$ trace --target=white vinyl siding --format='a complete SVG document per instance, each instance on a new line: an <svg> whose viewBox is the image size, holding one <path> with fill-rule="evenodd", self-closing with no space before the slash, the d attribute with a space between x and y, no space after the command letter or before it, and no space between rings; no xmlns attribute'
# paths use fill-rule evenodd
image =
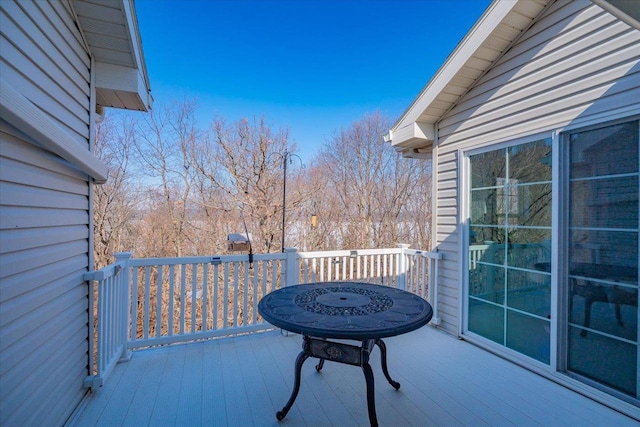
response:
<svg viewBox="0 0 640 427"><path fill-rule="evenodd" d="M73 19L61 2L24 2L2 1L0 5L0 21L2 25L2 54L0 58L0 66L3 80L31 101L65 131L75 141L88 148L89 133L88 112L90 92L89 57L82 45L79 36L75 36L68 30L68 26L73 24ZM74 25L74 32L79 33Z"/></svg>
<svg viewBox="0 0 640 427"><path fill-rule="evenodd" d="M88 295L83 275L89 268L89 199L90 187L87 174L57 155L45 150L2 118L0 122L0 272L0 425L63 425L86 393L83 383L88 373ZM2 80L27 99L72 141L89 150L90 88L90 60L69 5L64 2L26 2L0 1L0 67Z"/></svg>
<svg viewBox="0 0 640 427"><path fill-rule="evenodd" d="M461 274L459 223L459 178L457 150L477 148L505 141L586 123L595 118L606 119L609 114L619 114L636 109L640 93L638 82L640 75L640 52L637 48L640 38L640 33L588 1L561 2L552 3L542 14L531 28L490 69L438 124L438 139L435 158L438 175L436 194L436 244L443 256L440 280L442 328L457 334L459 326L459 295Z"/></svg>

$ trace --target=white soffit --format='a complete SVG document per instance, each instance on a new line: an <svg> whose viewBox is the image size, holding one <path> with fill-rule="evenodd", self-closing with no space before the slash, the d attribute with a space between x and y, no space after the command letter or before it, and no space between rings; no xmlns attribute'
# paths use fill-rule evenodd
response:
<svg viewBox="0 0 640 427"><path fill-rule="evenodd" d="M386 138L396 149L408 157L414 157L416 153L426 153L431 152L434 140L434 125L446 112L450 110L463 95L468 92L476 81L487 72L491 65L503 55L520 35L531 26L534 20L547 5L550 0L495 0L487 9L410 106L393 126ZM415 130L416 126L423 131L423 135L419 135Z"/></svg>
<svg viewBox="0 0 640 427"><path fill-rule="evenodd" d="M148 77L137 22L133 0L73 0L74 9L77 15L79 24L95 62L96 76L96 102L98 106L146 111L151 108L152 102Z"/></svg>

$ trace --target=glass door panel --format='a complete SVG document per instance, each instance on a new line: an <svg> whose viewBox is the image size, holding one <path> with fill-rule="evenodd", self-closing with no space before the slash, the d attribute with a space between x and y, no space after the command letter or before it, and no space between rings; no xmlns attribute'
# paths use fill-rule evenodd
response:
<svg viewBox="0 0 640 427"><path fill-rule="evenodd" d="M551 199L551 139L546 139L470 156L471 171L469 242L468 309L467 330L506 347L548 364L550 359L550 305Z"/></svg>
<svg viewBox="0 0 640 427"><path fill-rule="evenodd" d="M638 282L639 190L639 148L638 121L633 121L569 134L569 172L568 253L564 259L566 270L567 311L566 357L567 371L589 379L637 399L638 395Z"/></svg>

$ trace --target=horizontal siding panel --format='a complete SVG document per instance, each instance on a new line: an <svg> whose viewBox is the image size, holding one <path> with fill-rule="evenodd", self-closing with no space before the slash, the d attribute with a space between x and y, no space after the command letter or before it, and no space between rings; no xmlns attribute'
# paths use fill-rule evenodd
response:
<svg viewBox="0 0 640 427"><path fill-rule="evenodd" d="M0 36L0 43L2 47L2 59L0 63L3 79L16 88L65 130L71 138L87 147L89 136L89 68L84 69L82 76L74 73L67 60L58 53L56 47L50 44L41 47L35 44L34 40L45 42L50 39L34 24L33 28L20 28L14 23L19 22L28 26L33 23L14 2L2 2L1 16L5 29ZM16 21L11 20L6 14L17 14ZM53 61L48 54L58 54ZM73 74L65 77L64 70ZM76 81L84 82L79 86ZM70 95L75 92L76 96Z"/></svg>
<svg viewBox="0 0 640 427"><path fill-rule="evenodd" d="M56 329L64 327L66 320L56 324L56 319L65 319L60 315L75 305L75 310L85 310L87 303L79 303L87 294L87 284L81 279L85 271L73 272L56 280L49 281L31 292L1 303L0 306L4 312L0 315L0 324L3 328L2 332L3 338L0 347L3 351L10 346L25 337L30 336L46 325ZM24 304L24 307L19 307L18 304Z"/></svg>
<svg viewBox="0 0 640 427"><path fill-rule="evenodd" d="M471 104L478 102L478 105L468 108L462 113L457 114L442 122L440 132L450 134L448 127L455 126L455 131L460 132L480 122L488 122L498 117L505 117L505 109L512 113L524 111L528 108L544 105L554 100L564 101L568 95L585 91L609 83L616 82L630 72L640 59L637 44L640 39L639 35L628 32L615 40L601 43L605 53L595 56L593 52L587 51L547 66L544 78L539 75L529 75L493 91L491 100L480 104L481 99L468 99Z"/></svg>
<svg viewBox="0 0 640 427"><path fill-rule="evenodd" d="M440 167L438 170L438 178L437 178L439 182L452 181L457 181L457 169L442 170Z"/></svg>
<svg viewBox="0 0 640 427"><path fill-rule="evenodd" d="M447 236L452 233L458 232L457 231L457 224L453 226L452 225L444 224L437 224L438 229L437 230L439 234L442 233L442 235Z"/></svg>
<svg viewBox="0 0 640 427"><path fill-rule="evenodd" d="M89 236L89 225L73 224L72 225L57 227L49 227L35 231L31 233L27 233L23 230L16 229L0 230L0 241L2 241L0 248L0 254L12 252L16 252L32 248L48 246L80 240L88 240Z"/></svg>
<svg viewBox="0 0 640 427"><path fill-rule="evenodd" d="M87 269L87 258L86 253L69 258L60 260L52 264L36 267L26 272L2 278L3 282L2 294L0 297L0 302L9 300L18 296L35 290L47 283L66 276L71 272L77 272Z"/></svg>
<svg viewBox="0 0 640 427"><path fill-rule="evenodd" d="M76 321L68 325L67 331L61 331L57 338L71 337L66 340L58 339L57 345L50 352L40 351L43 359L41 364L22 367L31 374L23 378L17 378L15 387L2 403L3 408L1 410L3 421L0 421L3 425L36 425L38 417L43 415L36 413L44 407L53 412L57 410L52 408L63 408L58 401L57 396L52 395L52 390L62 384L69 389L63 393L75 396L82 395L83 390L71 381L77 381L77 375L69 375L79 371L82 354L87 352L88 345L82 339L81 331L86 330L86 326L82 326L83 321L82 316L78 316ZM46 378L48 383L47 387L42 387L42 378ZM34 407L30 402L39 402ZM69 351L59 351L61 347ZM25 402L20 405L21 399ZM49 420L47 415L43 418ZM18 372L22 369L14 369ZM28 400L23 398L29 396ZM37 352L40 349L33 349Z"/></svg>
<svg viewBox="0 0 640 427"><path fill-rule="evenodd" d="M46 265L51 265L57 262L79 255L87 255L88 241L75 241L67 243L5 254L0 258L0 279Z"/></svg>
<svg viewBox="0 0 640 427"><path fill-rule="evenodd" d="M438 210L439 215L449 217L449 216L454 217L458 216L457 215L457 208L458 207L455 206L451 207L443 207Z"/></svg>
<svg viewBox="0 0 640 427"><path fill-rule="evenodd" d="M457 187L457 180L442 180L444 181L437 180L437 184L439 189L442 188L443 190L456 189Z"/></svg>
<svg viewBox="0 0 640 427"><path fill-rule="evenodd" d="M62 208L88 210L88 196L56 191L52 191L49 189L39 188L7 182L0 182L0 205L31 207L48 206L52 208Z"/></svg>
<svg viewBox="0 0 640 427"><path fill-rule="evenodd" d="M638 72L621 78L612 87L608 84L544 105L517 113L491 123L484 123L480 126L458 133L447 139L450 149L456 149L461 147L463 142L467 146L471 145L471 138L479 138L483 141L496 141L511 137L514 138L556 128L561 128L570 124L575 124L588 120L590 116L595 116L610 111L627 107L637 107L637 100L640 96L640 89L637 85ZM565 103L572 106L567 107Z"/></svg>
<svg viewBox="0 0 640 427"><path fill-rule="evenodd" d="M439 169L445 167L447 166L445 165L451 164L455 166L457 163L457 153L448 151L443 153L438 152L438 167ZM440 140L438 144L441 144Z"/></svg>
<svg viewBox="0 0 640 427"><path fill-rule="evenodd" d="M452 193L454 194L451 194L447 197L438 198L436 201L436 205L438 209L443 208L450 207L454 206L455 208L457 205L457 201L455 197L456 193Z"/></svg>
<svg viewBox="0 0 640 427"><path fill-rule="evenodd" d="M541 23L537 23L528 34L528 39L524 38L504 56L501 60L475 87L470 90L465 102L457 105L452 111L445 125L450 125L459 113L464 117L469 116L463 112L480 105L489 99L497 99L523 87L529 87L532 78L544 81L549 75L558 74L555 70L556 62L563 61L570 68L572 64L571 60L573 56L587 50L593 55L592 49L622 34L630 32L628 27L622 24L614 25L616 21L610 15L592 8L581 14L589 18L593 18L588 11L593 11L595 16L600 17L600 21L592 22L592 20L585 23L580 17L568 18L581 25L571 27L571 31L565 30L566 22L556 23L551 28L541 32L537 37L529 35L534 29L539 28ZM609 49L599 49L600 55L610 53ZM581 3L575 2L573 9ZM557 38L547 39L555 34Z"/></svg>
<svg viewBox="0 0 640 427"><path fill-rule="evenodd" d="M458 219L454 216L448 217L444 216L440 217L437 219L437 223L438 227L443 226L450 225L448 226L456 227L458 224Z"/></svg>
<svg viewBox="0 0 640 427"><path fill-rule="evenodd" d="M27 418L27 423L34 425L43 419L50 420L53 425L65 425L69 417L69 408L73 408L77 406L86 393L86 389L77 387L78 384L83 384L87 371L78 369L86 359L85 355L87 351L88 346L85 341L79 344L75 348L69 349L74 358L65 359L64 363L56 366L57 369L52 374L52 387L48 390L42 389L37 397L41 403L35 410L26 412L31 417Z"/></svg>
<svg viewBox="0 0 640 427"><path fill-rule="evenodd" d="M39 366L46 363L46 355L51 354L60 343L71 339L73 334L80 332L86 328L88 323L88 316L87 311L81 309L78 298L82 298L82 294L76 293L75 298L68 298L67 307L54 314L66 319L64 329L52 322L56 318L40 319L37 312L30 315L39 325L29 336L29 340L19 338L12 340L12 344L2 351L0 358L0 374L3 380L3 392L11 390L24 381L22 372L30 366ZM38 352L33 351L34 342L38 342Z"/></svg>
<svg viewBox="0 0 640 427"><path fill-rule="evenodd" d="M3 14L4 34L11 34L11 43L20 47L21 51L27 53L31 61L38 66L39 71L47 75L60 86L80 105L85 104L90 92L90 85L88 67L81 63L74 64L68 59L62 61L51 59L66 53L61 50L70 48L55 29L42 14L36 5L31 2L22 2L19 7L12 2L3 2L9 9ZM32 12L20 14L23 9ZM6 14L11 15L12 19L7 18ZM35 23L40 23L40 29ZM4 57L8 54L3 51ZM78 69L73 65L79 65Z"/></svg>
<svg viewBox="0 0 640 427"><path fill-rule="evenodd" d="M41 148L33 144L25 144L16 133L15 129L10 127L4 122L0 121L0 140L2 143L2 150L0 153L0 158L7 158L16 160L23 164L34 166L63 175L73 178L86 186L87 175L59 156ZM0 168L0 179L6 179L10 178L10 174L4 173ZM75 189L70 191L76 191Z"/></svg>
<svg viewBox="0 0 640 427"><path fill-rule="evenodd" d="M88 224L88 217L87 212L75 210L17 207L0 207L0 230L19 228L25 229L43 227L71 226L78 224Z"/></svg>
<svg viewBox="0 0 640 427"><path fill-rule="evenodd" d="M441 234L437 236L440 242L438 248L439 252L448 253L448 255L453 257L456 259L459 246L458 245L459 243L457 237L459 236L456 234Z"/></svg>
<svg viewBox="0 0 640 427"><path fill-rule="evenodd" d="M458 195L457 189L453 189L447 188L449 189L443 190L438 192L437 199L439 204L441 201L450 200L455 200L457 197L457 193Z"/></svg>
<svg viewBox="0 0 640 427"><path fill-rule="evenodd" d="M59 126L63 129L70 138L78 143L88 147L87 143L89 135L89 124L76 115L78 111L72 112L65 105L65 99L69 106L73 107L74 102L48 77L44 76L36 81L27 80L21 71L31 66L22 56L13 57L7 59L12 62L7 62L4 56L0 62L0 69L2 69L2 78L11 86L20 88L20 93L37 106L44 114L48 116ZM13 46L0 40L3 50L14 50ZM53 98L48 94L52 92L57 94ZM89 102L87 97L87 107Z"/></svg>
<svg viewBox="0 0 640 427"><path fill-rule="evenodd" d="M61 174L56 171L49 169L49 170L31 166L16 160L0 157L0 180L10 183L41 188L58 191L64 193L74 194L78 196L88 197L88 184L78 179L67 174Z"/></svg>
<svg viewBox="0 0 640 427"><path fill-rule="evenodd" d="M40 11L39 15L34 11L31 10L31 4L27 5L22 5L26 12L33 16L45 17L45 19L38 18L38 22L44 33L49 35L53 41L58 41L57 36L64 40L64 51L67 55L66 60L83 76L80 78L88 83L89 79L90 60L88 49L81 35L77 29L77 23L68 1L51 1L47 3L43 2L34 2L33 6ZM54 32L57 33L56 37L50 34Z"/></svg>
<svg viewBox="0 0 640 427"><path fill-rule="evenodd" d="M0 256L0 425L63 425L86 393L82 383L88 372L88 284L82 277L89 267L89 177L64 159L41 148L36 141L29 140L10 123L0 120ZM0 42L2 51L0 65L3 81L18 91L65 133L69 140L89 150L90 90L90 59L68 0L31 2L0 1Z"/></svg>
<svg viewBox="0 0 640 427"><path fill-rule="evenodd" d="M453 171L457 172L457 164L458 166L457 157L457 153L455 152L447 151L445 157L444 153L441 159L439 156L438 162L439 160L438 167L438 174Z"/></svg>

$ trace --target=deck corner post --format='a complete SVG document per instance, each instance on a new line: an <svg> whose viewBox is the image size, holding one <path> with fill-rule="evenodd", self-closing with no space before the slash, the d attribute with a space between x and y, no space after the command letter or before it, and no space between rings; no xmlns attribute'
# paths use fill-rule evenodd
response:
<svg viewBox="0 0 640 427"><path fill-rule="evenodd" d="M403 243L396 244L400 250L399 261L397 265L397 281L396 285L398 289L407 290L407 269L408 267L406 250L409 249L410 245Z"/></svg>
<svg viewBox="0 0 640 427"><path fill-rule="evenodd" d="M128 333L130 302L130 293L129 289L130 277L129 260L133 257L133 252L119 252L114 254L117 266L120 268L120 279L118 285L121 299L120 300L120 320L119 331L117 332L120 336L119 342L122 346L122 352L118 360L119 363L130 360L131 356L128 346Z"/></svg>
<svg viewBox="0 0 640 427"><path fill-rule="evenodd" d="M284 286L290 286L299 284L299 259L300 259L297 248L285 248L285 253L286 257L285 262L285 267Z"/></svg>

